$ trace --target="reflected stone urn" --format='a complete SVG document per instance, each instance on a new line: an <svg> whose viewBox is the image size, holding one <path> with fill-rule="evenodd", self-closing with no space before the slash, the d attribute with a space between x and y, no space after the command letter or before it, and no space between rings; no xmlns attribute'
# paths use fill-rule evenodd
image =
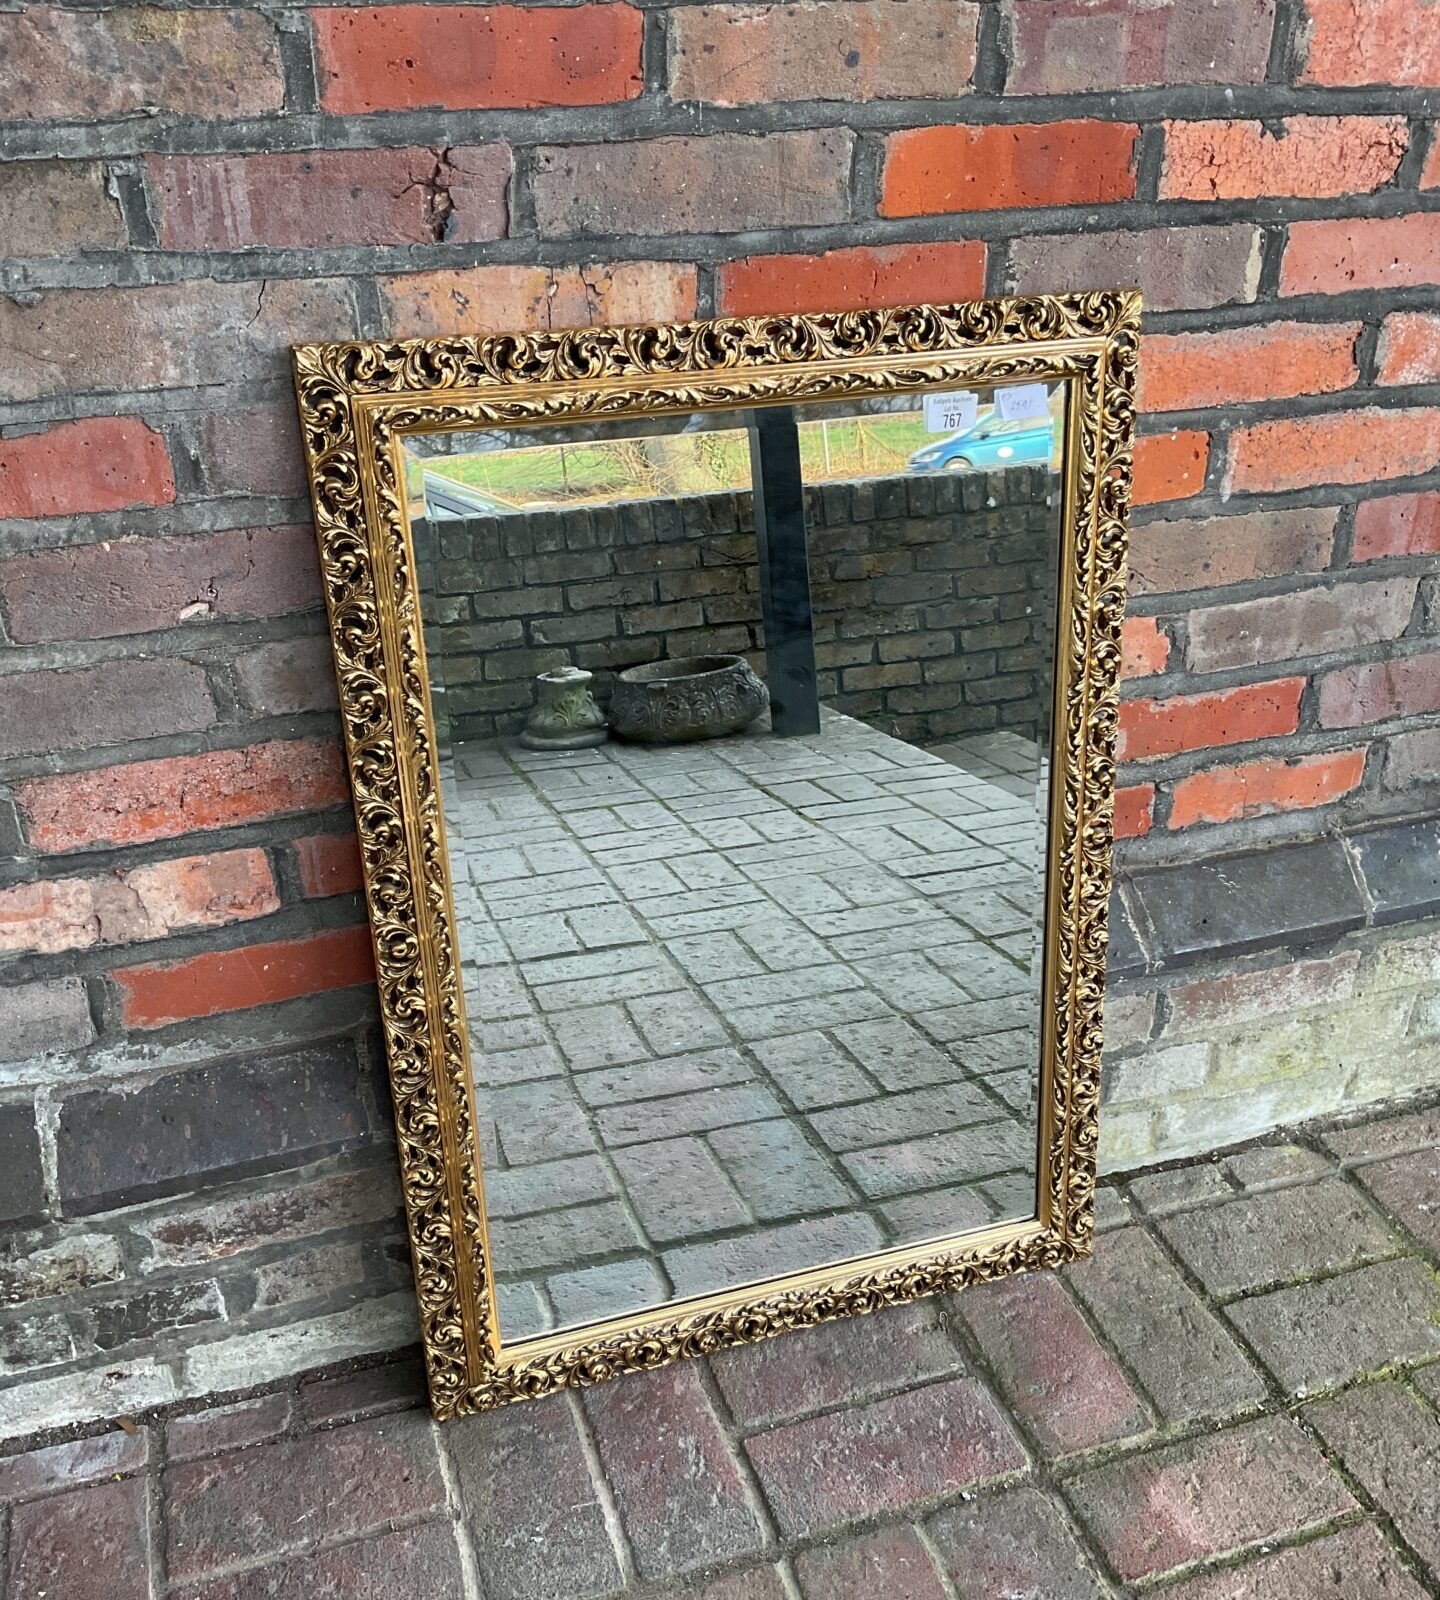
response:
<svg viewBox="0 0 1440 1600"><path fill-rule="evenodd" d="M566 665L538 675L536 679L537 702L519 736L522 745L535 750L571 750L591 747L603 743L607 737L605 718L594 699L590 687L593 676L589 671Z"/></svg>
<svg viewBox="0 0 1440 1600"><path fill-rule="evenodd" d="M714 738L742 731L758 717L768 702L767 689L743 657L735 655L711 655L656 662L634 667L617 675L609 707L611 731L619 738L635 742L667 744Z"/></svg>

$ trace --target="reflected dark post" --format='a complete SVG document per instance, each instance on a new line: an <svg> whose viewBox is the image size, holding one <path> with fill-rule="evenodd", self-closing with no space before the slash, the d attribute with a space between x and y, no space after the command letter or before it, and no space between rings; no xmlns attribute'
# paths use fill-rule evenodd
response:
<svg viewBox="0 0 1440 1600"><path fill-rule="evenodd" d="M797 425L792 407L763 407L753 412L748 428L766 657L766 677L771 699L772 732L783 737L813 734L820 729L803 485Z"/></svg>

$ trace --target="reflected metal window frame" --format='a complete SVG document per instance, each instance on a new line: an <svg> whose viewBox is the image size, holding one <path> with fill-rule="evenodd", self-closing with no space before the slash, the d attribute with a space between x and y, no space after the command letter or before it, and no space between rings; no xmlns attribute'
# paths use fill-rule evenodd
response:
<svg viewBox="0 0 1440 1600"><path fill-rule="evenodd" d="M361 849L432 1411L441 1420L1023 1271L1077 1260L1091 1252L1118 701L1140 303L1134 289L881 310L295 347L295 377ZM471 1075L402 450L407 435L797 403L1011 382L1067 383L1042 991L1037 1188L1035 1215L501 1345L495 1311Z"/></svg>

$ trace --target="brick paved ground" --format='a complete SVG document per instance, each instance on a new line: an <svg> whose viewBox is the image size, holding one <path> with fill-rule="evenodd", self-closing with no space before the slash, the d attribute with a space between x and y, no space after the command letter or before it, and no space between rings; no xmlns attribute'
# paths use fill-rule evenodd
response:
<svg viewBox="0 0 1440 1600"><path fill-rule="evenodd" d="M582 1600L609 1595L644 1600L1111 1600L1159 1592L1178 1600L1415 1600L1440 1594L1440 1223L1440 1105L1432 1104L1107 1187L1102 1193L1103 1235L1092 1263L836 1325L437 1429L419 1405L418 1368L410 1362L329 1378L0 1460L0 1496L9 1502L6 1600L294 1600L322 1594L357 1600Z"/></svg>
<svg viewBox="0 0 1440 1600"><path fill-rule="evenodd" d="M464 976L471 1016L503 1330L508 1338L1033 1212L1037 938L1044 789L1035 744L1009 733L923 751L829 711L818 736L777 741L765 731L667 750L614 744L572 753L533 753L509 739L456 747L445 788Z"/></svg>

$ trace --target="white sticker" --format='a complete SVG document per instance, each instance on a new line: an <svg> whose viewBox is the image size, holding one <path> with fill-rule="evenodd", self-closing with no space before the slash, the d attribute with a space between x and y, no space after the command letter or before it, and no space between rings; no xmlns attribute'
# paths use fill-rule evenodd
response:
<svg viewBox="0 0 1440 1600"><path fill-rule="evenodd" d="M926 431L933 433L954 433L967 430L975 424L978 412L978 397L974 392L963 391L943 394L927 394L924 398L924 416Z"/></svg>
<svg viewBox="0 0 1440 1600"><path fill-rule="evenodd" d="M1049 410L1049 399L1047 387L1043 384L1029 384L998 387L995 394L998 413L1001 420L1009 421L1045 417Z"/></svg>

